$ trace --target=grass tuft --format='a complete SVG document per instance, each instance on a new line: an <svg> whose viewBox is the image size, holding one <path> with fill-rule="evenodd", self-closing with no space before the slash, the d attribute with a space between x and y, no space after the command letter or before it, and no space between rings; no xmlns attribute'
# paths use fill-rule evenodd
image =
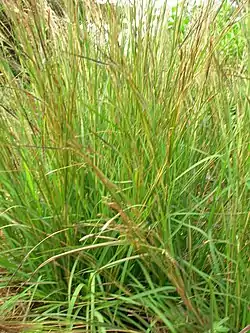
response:
<svg viewBox="0 0 250 333"><path fill-rule="evenodd" d="M3 0L0 6L0 110L0 250L0 328L7 332L27 329L33 332L143 332L148 333L211 332L215 333L244 331L249 323L249 157L249 61L247 57L249 50L249 5L246 0L232 6L225 0L219 5L210 0L206 4L190 8L185 0L171 11L166 4L159 11L151 3L144 9L138 5L124 7L85 1Z"/></svg>

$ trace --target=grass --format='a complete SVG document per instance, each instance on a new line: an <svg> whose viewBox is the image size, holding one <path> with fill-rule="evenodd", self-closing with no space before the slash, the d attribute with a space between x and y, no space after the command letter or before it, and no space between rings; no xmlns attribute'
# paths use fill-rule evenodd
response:
<svg viewBox="0 0 250 333"><path fill-rule="evenodd" d="M1 85L0 160L1 301L0 305L1 325L6 331L27 329L33 332L142 332L149 333L172 332L239 332L249 324L249 149L249 39L247 34L249 5L246 0L231 8L225 1L218 7L211 1L190 11L185 2L170 13L165 5L156 18L153 8L148 6L145 17L136 5L125 8L79 1L51 2L51 7L43 1L10 1L1 3L1 47L0 80Z"/></svg>

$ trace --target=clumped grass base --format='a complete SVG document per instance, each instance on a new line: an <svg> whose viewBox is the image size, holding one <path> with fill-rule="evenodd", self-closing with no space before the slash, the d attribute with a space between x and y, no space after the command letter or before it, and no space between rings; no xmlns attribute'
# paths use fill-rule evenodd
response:
<svg viewBox="0 0 250 333"><path fill-rule="evenodd" d="M1 3L1 51L0 74L1 91L0 142L0 208L1 285L0 322L7 328L17 324L37 332L155 332L238 332L249 324L249 275L248 249L249 233L249 162L248 158L249 130L249 75L247 27L249 19L247 2L232 7L223 2L219 7L211 2L191 11L184 2L171 12L164 6L157 15L150 6L144 13L134 6L123 8L83 1L66 1L57 2L8 0Z"/></svg>

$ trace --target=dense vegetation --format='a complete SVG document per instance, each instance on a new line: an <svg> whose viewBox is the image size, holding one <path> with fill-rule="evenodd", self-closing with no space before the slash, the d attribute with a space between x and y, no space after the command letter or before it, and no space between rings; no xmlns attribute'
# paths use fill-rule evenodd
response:
<svg viewBox="0 0 250 333"><path fill-rule="evenodd" d="M156 12L152 6L142 10L137 6L124 7L96 4L86 1L2 0L0 7L1 24L0 93L0 270L0 328L9 332L28 329L32 332L133 332L160 333L239 332L249 324L249 191L250 185L248 151L250 119L249 104L249 28L248 1L242 1L232 6L225 1L217 5L210 1L204 6L190 8L184 3L169 11L166 6Z"/></svg>

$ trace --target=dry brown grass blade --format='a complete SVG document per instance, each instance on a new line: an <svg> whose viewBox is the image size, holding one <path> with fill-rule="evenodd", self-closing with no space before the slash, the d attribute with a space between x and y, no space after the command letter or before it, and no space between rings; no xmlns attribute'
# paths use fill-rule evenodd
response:
<svg viewBox="0 0 250 333"><path fill-rule="evenodd" d="M247 326L242 330L238 333L246 333L250 331L250 325Z"/></svg>
<svg viewBox="0 0 250 333"><path fill-rule="evenodd" d="M0 333L19 333L27 330L32 328L32 325L24 324L4 323L0 323Z"/></svg>

